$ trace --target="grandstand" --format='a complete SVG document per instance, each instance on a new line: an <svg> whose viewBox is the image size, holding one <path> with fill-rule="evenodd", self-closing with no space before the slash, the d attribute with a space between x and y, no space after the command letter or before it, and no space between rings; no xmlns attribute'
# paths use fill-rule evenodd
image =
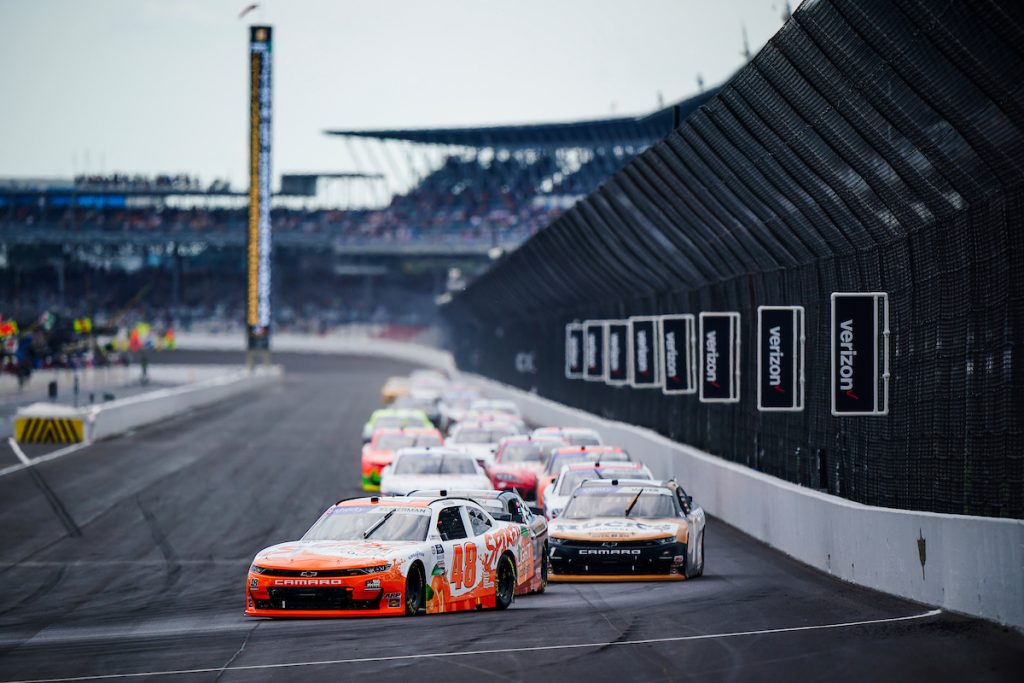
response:
<svg viewBox="0 0 1024 683"><path fill-rule="evenodd" d="M647 115L571 122L437 129L331 130L324 134L347 145L352 172L285 174L273 199L275 328L321 332L336 326L371 323L426 327L435 323L435 299L547 225L712 97L710 91ZM241 330L248 193L224 180L202 180L187 173L153 175L83 174L71 179L0 179L0 315L30 322L46 310L67 317L91 314L102 324L123 325L137 319L184 329L199 326Z"/></svg>

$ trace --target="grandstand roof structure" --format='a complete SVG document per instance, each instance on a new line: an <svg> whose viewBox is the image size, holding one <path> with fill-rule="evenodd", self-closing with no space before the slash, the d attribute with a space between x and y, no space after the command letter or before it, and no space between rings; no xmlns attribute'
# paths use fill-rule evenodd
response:
<svg viewBox="0 0 1024 683"><path fill-rule="evenodd" d="M664 137L680 122L717 94L717 87L646 115L565 122L474 127L349 130L325 130L325 134L337 136L400 141L422 144L435 144L482 148L491 148L594 147L612 141L622 144L636 143L647 144Z"/></svg>

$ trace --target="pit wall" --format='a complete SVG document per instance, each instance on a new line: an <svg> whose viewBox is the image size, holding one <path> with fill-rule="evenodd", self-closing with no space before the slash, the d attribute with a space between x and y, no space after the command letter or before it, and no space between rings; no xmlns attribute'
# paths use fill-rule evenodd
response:
<svg viewBox="0 0 1024 683"><path fill-rule="evenodd" d="M49 403L36 403L18 409L17 418L46 418L51 417L83 421L84 441L93 441L121 434L145 425L156 423L246 392L267 387L279 381L283 372L279 366L260 367L250 371L236 367L220 366L172 366L162 367L152 366L149 374L151 381L166 382L183 382L178 386L163 388L117 400L80 408Z"/></svg>

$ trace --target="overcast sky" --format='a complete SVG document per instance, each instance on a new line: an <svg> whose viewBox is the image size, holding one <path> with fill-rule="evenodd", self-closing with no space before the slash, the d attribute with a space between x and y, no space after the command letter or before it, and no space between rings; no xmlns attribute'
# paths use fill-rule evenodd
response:
<svg viewBox="0 0 1024 683"><path fill-rule="evenodd" d="M72 172L191 173L206 179L225 178L244 187L247 150L247 24L264 22L274 25L274 172L354 170L344 142L322 135L324 128L418 127L553 121L647 112L655 108L659 90L668 103L695 93L698 72L709 86L720 82L742 65L742 23L754 52L780 27L785 0L272 0L239 21L248 0L0 0L0 176L70 176Z"/></svg>

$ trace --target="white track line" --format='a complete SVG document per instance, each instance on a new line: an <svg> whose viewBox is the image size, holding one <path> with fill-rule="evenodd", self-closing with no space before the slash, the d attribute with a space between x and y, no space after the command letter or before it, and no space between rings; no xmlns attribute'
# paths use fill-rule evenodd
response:
<svg viewBox="0 0 1024 683"><path fill-rule="evenodd" d="M12 450L21 462L20 464L9 466L0 470L0 477L29 467L38 464L59 458L63 456L77 451L92 445L92 441L85 441L65 447L35 458L28 458L26 454L21 449L14 437L9 437L8 442Z"/></svg>
<svg viewBox="0 0 1024 683"><path fill-rule="evenodd" d="M54 683L129 678L216 673L227 671L252 671L317 666L323 666L423 659L535 652L576 649L593 649L615 646L638 645L704 640L845 628L859 626L891 623L924 619L942 614L942 610L936 609L919 614L899 617L809 626L791 627L750 631L670 637L623 641L599 642L451 652L443 652L388 656L253 665L126 673L44 679L30 679L36 683ZM5 683L30 683L26 681L9 681Z"/></svg>

